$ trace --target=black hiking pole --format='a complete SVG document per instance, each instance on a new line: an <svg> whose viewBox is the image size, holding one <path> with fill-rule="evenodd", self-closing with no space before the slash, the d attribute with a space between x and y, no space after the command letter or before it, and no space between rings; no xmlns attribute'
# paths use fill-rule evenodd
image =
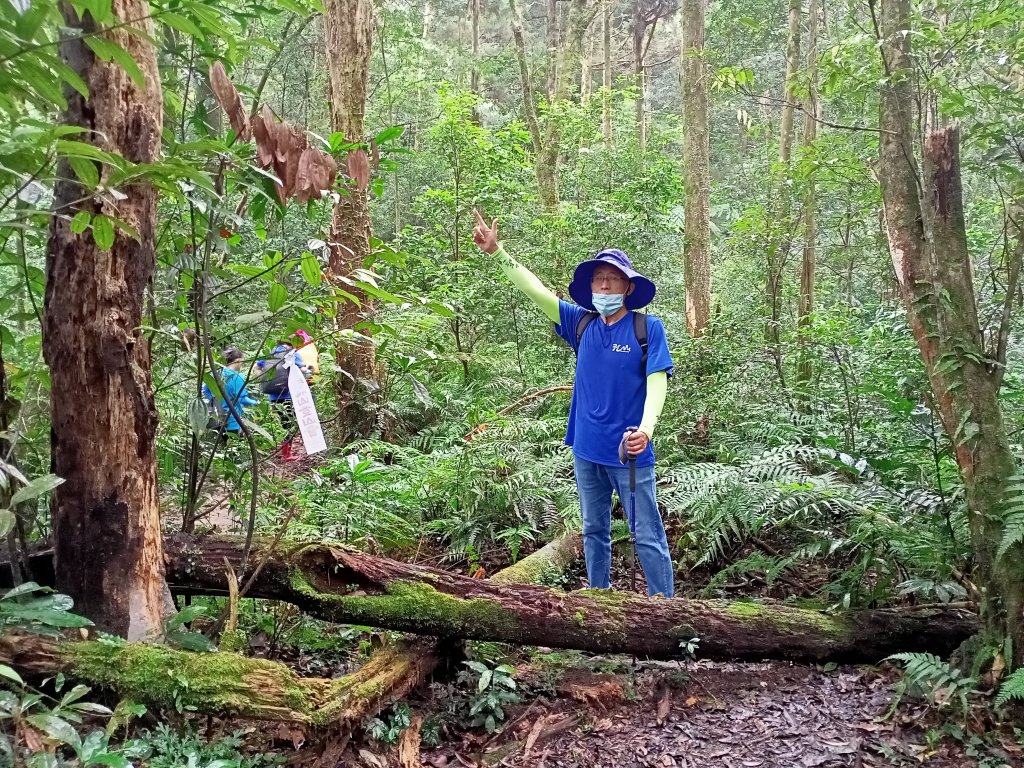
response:
<svg viewBox="0 0 1024 768"><path fill-rule="evenodd" d="M618 456L621 464L629 464L630 502L628 516L628 522L631 546L630 585L630 591L635 592L636 561L635 510L636 475L636 457L628 453L626 442L630 434L637 431L638 427L630 426L627 430L618 447Z"/></svg>

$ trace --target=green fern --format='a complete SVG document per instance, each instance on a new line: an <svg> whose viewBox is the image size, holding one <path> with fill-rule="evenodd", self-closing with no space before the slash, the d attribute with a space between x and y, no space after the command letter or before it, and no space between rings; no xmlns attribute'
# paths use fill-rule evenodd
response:
<svg viewBox="0 0 1024 768"><path fill-rule="evenodd" d="M1024 666L1013 672L1002 684L994 703L994 707L998 708L1003 706L1012 700L1024 701Z"/></svg>
<svg viewBox="0 0 1024 768"><path fill-rule="evenodd" d="M955 700L959 702L961 711L966 711L968 707L967 696L975 692L976 678L964 675L960 670L931 653L899 653L886 657L886 660L895 660L905 663L905 681L904 690L911 686L920 689L931 704L942 707Z"/></svg>

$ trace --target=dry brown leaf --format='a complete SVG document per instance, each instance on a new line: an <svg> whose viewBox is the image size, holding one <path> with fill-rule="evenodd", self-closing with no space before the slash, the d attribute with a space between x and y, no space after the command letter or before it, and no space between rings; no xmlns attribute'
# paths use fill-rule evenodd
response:
<svg viewBox="0 0 1024 768"><path fill-rule="evenodd" d="M347 171L349 178L356 182L357 188L361 191L365 191L368 185L370 176L370 169L366 151L362 147L349 152L347 158Z"/></svg>
<svg viewBox="0 0 1024 768"><path fill-rule="evenodd" d="M543 730L548 719L552 715L542 715L537 718L526 739L524 749L524 758L528 757L532 749Z"/></svg>
<svg viewBox="0 0 1024 768"><path fill-rule="evenodd" d="M609 681L605 681L595 684L571 683L565 691L574 699L588 705L594 706L602 711L606 710L609 706L620 701L623 696L623 689L620 683Z"/></svg>
<svg viewBox="0 0 1024 768"><path fill-rule="evenodd" d="M667 720L671 710L672 702L670 693L667 689L662 696L658 704L656 717L657 725L662 726Z"/></svg>
<svg viewBox="0 0 1024 768"><path fill-rule="evenodd" d="M275 120L269 107L264 104L260 112L253 121L253 133L256 141L257 151L257 158L260 166L266 168L271 164L275 154L275 134L273 128Z"/></svg>
<svg viewBox="0 0 1024 768"><path fill-rule="evenodd" d="M30 725L25 724L22 729L22 735L26 748L32 753L38 753L44 750L43 734Z"/></svg>
<svg viewBox="0 0 1024 768"><path fill-rule="evenodd" d="M700 701L699 697L693 696L689 696L685 701L685 706L690 707L694 706Z"/></svg>
<svg viewBox="0 0 1024 768"><path fill-rule="evenodd" d="M240 97L232 82L228 78L221 62L216 60L210 67L210 86L215 98L225 113L240 142L246 142L253 138L248 116Z"/></svg>

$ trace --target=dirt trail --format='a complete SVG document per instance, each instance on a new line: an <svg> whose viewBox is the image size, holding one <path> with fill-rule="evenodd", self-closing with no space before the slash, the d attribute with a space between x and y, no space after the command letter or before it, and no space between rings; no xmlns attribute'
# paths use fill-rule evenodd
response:
<svg viewBox="0 0 1024 768"><path fill-rule="evenodd" d="M929 746L920 711L905 708L893 718L881 719L890 707L895 674L871 668L841 667L829 670L773 662L760 664L643 662L633 668L628 658L596 660L597 668L621 664L627 668L603 673L580 668L568 669L550 697L540 696L509 714L510 721L521 720L490 743L474 737L422 752L423 765L436 768L462 766L626 768L633 766L672 768L719 766L726 768L844 768L854 766L922 766L940 768L980 765L991 768L1024 766L1020 746L1007 738L1002 750L988 751L987 763L967 756L962 745L948 740ZM526 670L536 684L544 673Z"/></svg>

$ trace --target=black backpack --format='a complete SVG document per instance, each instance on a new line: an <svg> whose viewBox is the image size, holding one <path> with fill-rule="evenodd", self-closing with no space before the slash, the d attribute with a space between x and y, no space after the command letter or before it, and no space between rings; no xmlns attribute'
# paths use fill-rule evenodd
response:
<svg viewBox="0 0 1024 768"><path fill-rule="evenodd" d="M265 394L277 396L287 394L289 390L288 380L289 376L289 370L284 364L285 352L275 356L276 358L270 369L263 373L264 380L261 384L261 391Z"/></svg>
<svg viewBox="0 0 1024 768"><path fill-rule="evenodd" d="M633 319L634 333L642 352L641 367L644 379L646 380L648 351L647 320L647 315L633 311ZM593 321L599 317L599 312L591 311L583 315L578 322L576 328L574 352L578 358L580 344L585 330Z"/></svg>

